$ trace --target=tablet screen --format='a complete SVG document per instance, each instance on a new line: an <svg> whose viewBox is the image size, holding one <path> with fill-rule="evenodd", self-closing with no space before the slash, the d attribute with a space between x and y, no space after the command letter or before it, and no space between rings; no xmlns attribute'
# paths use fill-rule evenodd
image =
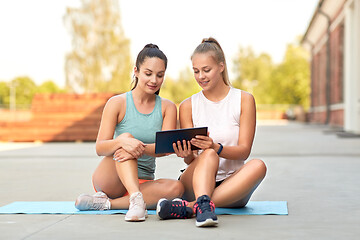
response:
<svg viewBox="0 0 360 240"><path fill-rule="evenodd" d="M165 153L174 153L173 147L173 143L179 141L185 140L188 141L195 137L197 135L202 135L206 136L208 128L206 127L197 127L199 128L194 128L180 129L172 130L160 131L156 132L155 151L156 154ZM200 148L198 148L192 145L191 144L191 148L192 150L196 150Z"/></svg>

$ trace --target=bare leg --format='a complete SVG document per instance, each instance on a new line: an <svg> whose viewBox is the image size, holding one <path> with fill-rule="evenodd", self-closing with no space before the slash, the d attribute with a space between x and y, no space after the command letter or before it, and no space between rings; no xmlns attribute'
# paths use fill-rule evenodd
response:
<svg viewBox="0 0 360 240"><path fill-rule="evenodd" d="M111 205L111 209L125 209L129 208L129 196L122 196L127 192L131 195L132 193L141 191L140 190L138 179L137 160L130 160L120 163L113 160L112 157L105 157L100 163L93 175L93 182L95 190L104 192L110 199ZM117 199L114 206L113 199Z"/></svg>
<svg viewBox="0 0 360 240"><path fill-rule="evenodd" d="M137 161L136 159L132 159L124 162L115 162L116 170L121 182L125 187L130 195L136 192L139 192L140 190L138 179L138 172Z"/></svg>
<svg viewBox="0 0 360 240"><path fill-rule="evenodd" d="M115 165L119 164L110 157L105 157L100 163L93 175L93 183L96 191L102 191L107 194L110 199L111 205L111 209L129 209L129 195L123 196L127 191L118 174L118 167ZM148 208L155 208L157 201L161 198L165 198L172 199L177 197L181 197L184 191L184 188L180 181L173 180L167 179L160 179L155 181L147 182L140 184L139 189L142 193L146 204ZM137 167L136 170L136 183L138 186L137 171ZM130 183L130 185L134 183Z"/></svg>
<svg viewBox="0 0 360 240"><path fill-rule="evenodd" d="M194 203L193 201L195 200L200 196L205 195L212 196L215 186L215 179L218 168L219 162L219 157L213 149L207 149L196 158L188 167L181 176L180 180L183 184L185 188L185 192L184 197L186 200L191 201L190 206L192 207Z"/></svg>
<svg viewBox="0 0 360 240"><path fill-rule="evenodd" d="M111 198L115 198L123 196L127 191L120 179L116 170L116 168L115 161L111 158L113 157L104 157L94 172L92 178L93 184L96 191L101 191L105 193Z"/></svg>
<svg viewBox="0 0 360 240"><path fill-rule="evenodd" d="M180 181L168 179L158 179L158 180L147 182L140 184L140 190L143 195L143 197L148 209L155 209L158 201L160 198L173 199L179 197L181 197L184 191L184 188ZM127 209L129 206L129 195L126 196L110 200L112 209Z"/></svg>
<svg viewBox="0 0 360 240"><path fill-rule="evenodd" d="M123 196L127 190L130 194L139 190L139 187L137 171L137 160L135 159L120 163L115 161L110 156L102 158L103 159L98 166L95 171L92 178L95 190L98 191L102 191L107 194L111 198L115 198ZM121 135L128 137L133 137L130 133L124 133Z"/></svg>
<svg viewBox="0 0 360 240"><path fill-rule="evenodd" d="M265 176L266 172L266 167L263 161L258 159L253 159L248 162L231 176L228 178L219 186L212 191L215 181L215 177L207 183L207 182L198 178L198 185L207 184L209 188L207 190L212 200L217 207L244 207L257 187L261 182ZM197 197L202 195L200 191L196 195L195 178L196 174L194 169L202 168L202 164L196 158L183 173L180 179L185 188L184 198L189 201L189 207L193 207L194 204ZM206 159L215 159L211 153ZM203 194L206 194L205 190ZM202 154L198 157L202 156ZM208 162L206 162L207 166Z"/></svg>
<svg viewBox="0 0 360 240"><path fill-rule="evenodd" d="M263 161L258 159L254 159L247 162L247 163L228 178L219 186L215 189L212 196L212 200L217 207L244 207L249 200L252 194L261 182L265 176L266 172L266 167Z"/></svg>

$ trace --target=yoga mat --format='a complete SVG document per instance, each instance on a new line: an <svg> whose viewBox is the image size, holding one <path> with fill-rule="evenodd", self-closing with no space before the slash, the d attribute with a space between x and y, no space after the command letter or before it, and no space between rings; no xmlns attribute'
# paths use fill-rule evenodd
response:
<svg viewBox="0 0 360 240"><path fill-rule="evenodd" d="M0 207L0 214L59 214L76 215L80 214L101 215L122 214L126 214L127 210L117 210L95 211L80 211L75 208L73 201L39 201L35 202L27 201L19 201ZM283 215L288 215L287 202L285 201L251 201L243 208L216 208L215 213L218 215ZM155 215L157 211L153 210L148 210L148 215Z"/></svg>

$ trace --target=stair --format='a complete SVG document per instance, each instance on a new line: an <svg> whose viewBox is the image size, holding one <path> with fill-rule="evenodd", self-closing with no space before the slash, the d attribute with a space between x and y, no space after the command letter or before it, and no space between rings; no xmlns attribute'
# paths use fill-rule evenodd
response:
<svg viewBox="0 0 360 240"><path fill-rule="evenodd" d="M62 94L37 94L33 100L31 110L31 120L23 122L0 122L0 141L24 142L43 141L41 142L72 141L95 141L97 136L103 108L108 99L115 95L111 93L72 94L64 93Z"/></svg>

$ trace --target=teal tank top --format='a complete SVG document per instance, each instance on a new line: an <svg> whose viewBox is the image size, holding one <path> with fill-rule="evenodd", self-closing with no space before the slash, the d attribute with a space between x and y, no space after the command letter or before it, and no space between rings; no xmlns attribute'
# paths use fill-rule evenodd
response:
<svg viewBox="0 0 360 240"><path fill-rule="evenodd" d="M161 97L156 95L155 107L151 113L147 114L140 113L136 108L133 100L132 91L126 93L126 112L124 117L122 121L116 125L114 136L115 139L118 136L123 133L128 133L132 134L135 138L141 141L146 144L155 143L155 136L157 131L161 131L163 122L162 112L161 105ZM155 157L144 155L138 159L138 175L139 179L145 179L150 180L154 179L155 167Z"/></svg>

